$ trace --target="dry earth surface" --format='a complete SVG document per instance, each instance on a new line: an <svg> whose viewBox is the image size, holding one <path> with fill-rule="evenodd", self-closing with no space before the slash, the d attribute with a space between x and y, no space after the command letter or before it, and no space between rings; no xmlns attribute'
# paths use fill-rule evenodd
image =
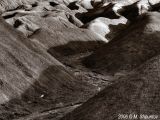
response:
<svg viewBox="0 0 160 120"><path fill-rule="evenodd" d="M160 83L159 85L160 77L160 28L160 0L0 0L0 91L0 120L118 120L118 115L122 113L128 114L133 113L138 115L142 114L153 115L160 115L160 97L159 93Z"/></svg>

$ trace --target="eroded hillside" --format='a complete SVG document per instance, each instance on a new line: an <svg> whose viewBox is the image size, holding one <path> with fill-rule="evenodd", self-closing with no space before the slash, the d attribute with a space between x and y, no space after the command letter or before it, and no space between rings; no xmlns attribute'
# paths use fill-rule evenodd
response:
<svg viewBox="0 0 160 120"><path fill-rule="evenodd" d="M0 11L1 15L0 20L0 106L0 119L5 120L96 120L117 120L118 114L122 113L149 114L155 114L160 115L159 110L159 86L159 48L160 44L159 40L160 24L159 20L160 18L160 0L0 0Z"/></svg>

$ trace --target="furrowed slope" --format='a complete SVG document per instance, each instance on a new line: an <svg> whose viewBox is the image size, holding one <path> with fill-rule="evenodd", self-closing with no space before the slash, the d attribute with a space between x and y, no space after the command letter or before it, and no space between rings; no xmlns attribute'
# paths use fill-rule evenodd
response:
<svg viewBox="0 0 160 120"><path fill-rule="evenodd" d="M32 7L32 9L28 11L20 9L19 10L6 12L1 15L5 18L6 22L13 26L16 29L21 32L27 37L31 39L33 39L40 43L45 49L46 47L46 51L49 51L53 53L53 49L58 47L65 46L65 50L75 52L73 51L85 52L94 50L98 47L103 43L105 43L102 38L97 35L91 31L78 28L78 27L82 25L81 21L77 19L74 15L74 14L68 7L63 4L57 3L56 5L52 5L49 1L45 1L43 2L39 2L39 3L36 7ZM85 45L87 42L92 44L88 45ZM70 44L70 46L67 45Z"/></svg>
<svg viewBox="0 0 160 120"><path fill-rule="evenodd" d="M157 119L160 114L160 92L159 94L160 86L160 81L159 83L160 77L160 56L158 55L145 63L135 70L130 73L125 77L124 77L117 80L115 81L119 81L109 86L105 89L103 90L97 95L92 98L75 110L67 115L63 118L60 120L117 120L122 118L123 120L123 116L124 114L129 115L131 115L125 118L128 119L151 119ZM141 116L144 115L143 117Z"/></svg>
<svg viewBox="0 0 160 120"><path fill-rule="evenodd" d="M0 61L0 81L1 85L0 90L0 118L5 120L9 119L20 118L18 117L23 116L37 112L44 111L44 110L53 108L60 107L81 102L85 100L85 93L89 98L90 90L87 88L92 88L87 85L81 81L76 80L76 79L70 72L65 69L65 67L54 58L48 55L40 44L24 37L20 33L16 31L7 24L5 23L3 19L0 19Z"/></svg>
<svg viewBox="0 0 160 120"><path fill-rule="evenodd" d="M29 5L33 4L37 1L39 0L1 0L0 3L0 10L1 12L15 9L20 6L24 6L22 5L26 6L24 5Z"/></svg>

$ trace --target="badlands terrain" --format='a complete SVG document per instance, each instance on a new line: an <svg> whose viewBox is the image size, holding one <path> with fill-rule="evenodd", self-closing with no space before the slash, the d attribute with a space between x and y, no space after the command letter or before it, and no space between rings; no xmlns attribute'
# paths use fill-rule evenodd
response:
<svg viewBox="0 0 160 120"><path fill-rule="evenodd" d="M0 0L0 91L0 120L118 120L120 114L124 114L128 115L132 114L139 115L143 114L148 115L147 120L152 120L151 115L156 115L158 120L160 120L160 29L160 0ZM129 118L124 119L129 120Z"/></svg>

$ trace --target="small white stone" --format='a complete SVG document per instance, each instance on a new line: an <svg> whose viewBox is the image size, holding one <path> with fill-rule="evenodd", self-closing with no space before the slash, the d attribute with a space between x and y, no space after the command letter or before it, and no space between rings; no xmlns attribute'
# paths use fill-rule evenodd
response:
<svg viewBox="0 0 160 120"><path fill-rule="evenodd" d="M44 94L43 94L39 97L42 98L44 97Z"/></svg>

